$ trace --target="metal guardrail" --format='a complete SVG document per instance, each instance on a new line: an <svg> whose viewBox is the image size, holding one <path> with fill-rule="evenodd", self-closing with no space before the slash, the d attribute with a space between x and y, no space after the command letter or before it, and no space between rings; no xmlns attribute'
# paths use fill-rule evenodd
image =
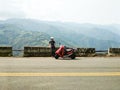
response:
<svg viewBox="0 0 120 90"><path fill-rule="evenodd" d="M13 52L13 56L23 56L24 52L24 50L20 49L14 49L12 50Z"/></svg>
<svg viewBox="0 0 120 90"><path fill-rule="evenodd" d="M97 50L94 52L108 52L108 50Z"/></svg>
<svg viewBox="0 0 120 90"><path fill-rule="evenodd" d="M16 50L11 50L14 51L25 51L23 50L18 49Z"/></svg>

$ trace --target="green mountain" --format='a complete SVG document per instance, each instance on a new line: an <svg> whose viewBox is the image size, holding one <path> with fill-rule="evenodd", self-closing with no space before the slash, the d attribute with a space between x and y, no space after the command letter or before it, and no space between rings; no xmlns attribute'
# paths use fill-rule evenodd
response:
<svg viewBox="0 0 120 90"><path fill-rule="evenodd" d="M35 31L28 31L25 29L20 28L15 25L11 24L0 24L0 46L12 46L14 50L15 49L23 49L24 46L48 46L49 41L50 37L51 36L43 32ZM62 42L67 45L70 45L68 44L62 40L59 40Z"/></svg>
<svg viewBox="0 0 120 90"><path fill-rule="evenodd" d="M103 25L85 24L72 23L54 22L42 21L26 19L11 19L4 21L0 21L0 45L8 45L12 46L16 49L20 49L24 47L25 46L48 46L48 43L51 36L55 37L57 47L58 46L60 42L61 44L72 47L94 47L97 49L107 49L110 47L120 47L120 39L119 41L120 35L120 29L119 25Z"/></svg>

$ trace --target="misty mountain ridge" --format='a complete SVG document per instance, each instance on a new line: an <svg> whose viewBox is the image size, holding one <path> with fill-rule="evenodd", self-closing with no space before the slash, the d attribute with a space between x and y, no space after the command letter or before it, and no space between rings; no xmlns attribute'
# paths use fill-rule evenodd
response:
<svg viewBox="0 0 120 90"><path fill-rule="evenodd" d="M61 22L52 22L35 20L25 19L7 19L9 20L1 21L0 22L0 36L1 40L0 41L0 45L9 45L14 47L15 48L22 48L25 46L48 46L49 41L51 36L53 36L54 37L56 41L56 45L59 46L60 43L67 46L74 47L92 47L98 49L107 49L111 47L120 47L120 39L119 41L120 35L120 25L115 24L111 25L104 25L86 24L73 23Z"/></svg>

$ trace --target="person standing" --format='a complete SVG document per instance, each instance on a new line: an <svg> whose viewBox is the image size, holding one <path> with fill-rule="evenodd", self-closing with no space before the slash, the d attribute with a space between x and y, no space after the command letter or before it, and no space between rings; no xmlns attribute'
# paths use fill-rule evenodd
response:
<svg viewBox="0 0 120 90"><path fill-rule="evenodd" d="M51 56L54 57L55 53L55 44L54 37L49 38L51 39L49 42L49 43L51 50Z"/></svg>

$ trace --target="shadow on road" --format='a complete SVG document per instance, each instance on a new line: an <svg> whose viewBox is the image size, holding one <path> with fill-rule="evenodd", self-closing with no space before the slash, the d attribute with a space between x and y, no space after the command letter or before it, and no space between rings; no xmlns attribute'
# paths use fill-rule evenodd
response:
<svg viewBox="0 0 120 90"><path fill-rule="evenodd" d="M64 58L59 58L55 60L82 60L80 58L70 59L72 58L66 57Z"/></svg>

